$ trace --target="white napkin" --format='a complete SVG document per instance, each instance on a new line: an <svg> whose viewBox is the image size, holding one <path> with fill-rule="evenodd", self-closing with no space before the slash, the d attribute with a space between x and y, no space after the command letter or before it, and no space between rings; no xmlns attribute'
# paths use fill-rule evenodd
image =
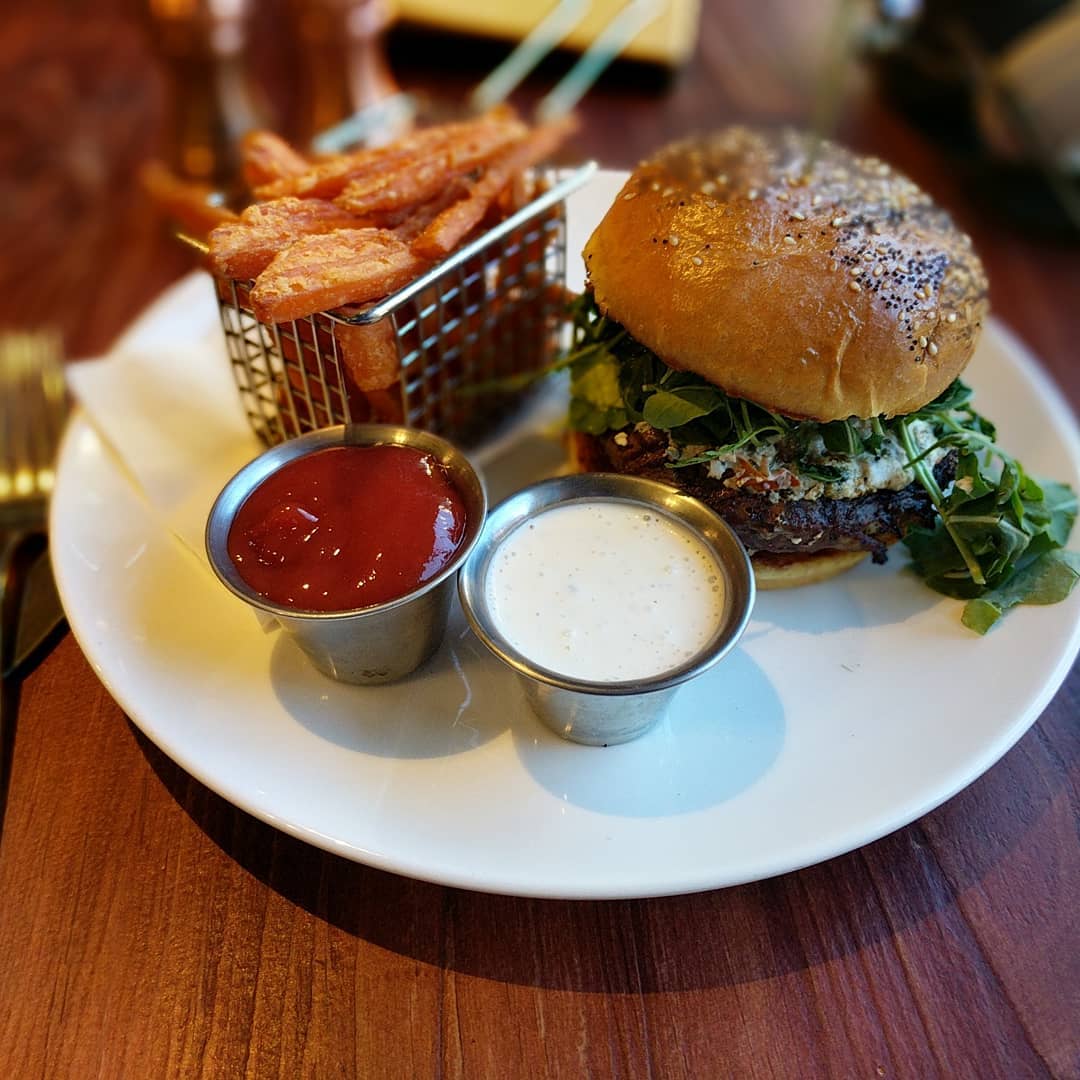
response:
<svg viewBox="0 0 1080 1080"><path fill-rule="evenodd" d="M105 358L71 365L68 370L69 385L100 436L115 454L162 523L205 564L204 527L214 499L231 476L263 449L248 425L227 358L212 283L207 275L199 272L182 280L161 296Z"/></svg>
<svg viewBox="0 0 1080 1080"><path fill-rule="evenodd" d="M230 477L265 449L249 427L227 356L213 284L207 273L195 272L169 288L137 320L106 357L68 366L69 385L91 422L160 521L207 567L203 532L213 502ZM559 472L564 456L558 437L565 419L565 380L550 380L545 392L535 395L529 407L490 433L483 445L470 448L470 458L483 473L492 505L528 481Z"/></svg>

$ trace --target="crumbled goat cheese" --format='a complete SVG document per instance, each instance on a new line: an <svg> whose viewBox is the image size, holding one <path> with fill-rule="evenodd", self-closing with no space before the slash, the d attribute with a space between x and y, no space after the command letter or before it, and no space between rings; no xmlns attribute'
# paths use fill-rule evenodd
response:
<svg viewBox="0 0 1080 1080"><path fill-rule="evenodd" d="M899 440L887 432L883 444L876 452L867 450L855 455L834 454L827 449L820 435L814 436L805 453L805 459L810 462L843 470L843 476L835 481L800 480L798 465L780 455L778 446L781 436L755 447L744 447L710 461L708 476L732 487L746 486L750 490L766 490L777 497L787 499L850 499L882 489L900 490L914 481L914 474L906 467L907 455ZM921 451L935 442L933 427L928 422L919 420L912 423L911 432L916 445ZM704 447L686 447L676 451L674 457L689 457L703 452ZM949 452L943 447L932 452L927 459L931 468ZM868 421L857 424L862 437L869 437L871 430ZM746 482L747 471L753 471L750 483Z"/></svg>

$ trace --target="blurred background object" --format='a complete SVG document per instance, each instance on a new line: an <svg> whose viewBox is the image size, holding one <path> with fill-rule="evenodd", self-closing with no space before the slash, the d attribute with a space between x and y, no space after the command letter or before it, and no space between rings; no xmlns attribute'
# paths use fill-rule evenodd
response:
<svg viewBox="0 0 1080 1080"><path fill-rule="evenodd" d="M317 135L348 116L394 98L399 92L385 52L384 35L392 20L393 12L389 0L292 0L292 11L296 26L303 80L299 93L302 100L300 126L295 136L306 145ZM382 124L386 137L392 137L396 123Z"/></svg>
<svg viewBox="0 0 1080 1080"><path fill-rule="evenodd" d="M0 332L0 834L2 829L15 734L19 684L44 640L50 637L63 617L44 551L49 502L54 484L54 462L69 408L59 334L50 328L32 332Z"/></svg>
<svg viewBox="0 0 1080 1080"><path fill-rule="evenodd" d="M1008 45L993 66L993 76L1015 95L1035 129L1041 147L1057 167L1073 174L1080 174L1080 4L1073 3L1060 9L1033 26ZM1030 149L999 101L991 94L980 94L975 103L978 127L994 151L1003 157L1024 158Z"/></svg>
<svg viewBox="0 0 1080 1080"><path fill-rule="evenodd" d="M1080 5L1074 0L1016 0L1010 3L985 3L975 0L877 0L880 21L863 42L886 92L958 163L991 205L1029 226L1080 231Z"/></svg>
<svg viewBox="0 0 1080 1080"><path fill-rule="evenodd" d="M138 162L155 151L164 119L163 82L132 11L126 19L88 19L27 2L20 10L4 3L0 15L0 161L0 296L8 316L5 326L35 326L58 322L67 337L73 326L112 321L111 334L130 317L129 299L119 300L113 288L137 255L131 232L146 227L138 218L134 174ZM110 274L101 273L107 258Z"/></svg>
<svg viewBox="0 0 1080 1080"><path fill-rule="evenodd" d="M521 39L548 14L553 5L551 0L398 0L397 7L403 21L465 34L472 34L515 41ZM625 56L631 60L677 66L688 59L696 44L700 9L698 0L668 0L660 17L641 28L625 49ZM581 21L570 30L562 44L568 49L582 51L588 48L625 5L625 0L593 0Z"/></svg>
<svg viewBox="0 0 1080 1080"><path fill-rule="evenodd" d="M943 38L941 27L952 18L972 27L982 53L1001 57L1030 32L1048 33L1054 16L1077 9L1059 0L983 6L961 0L841 0L817 5L791 0L744 6L718 2L665 9L591 89L577 108L583 123L571 151L615 167L632 165L645 151L681 135L734 122L812 124L833 59L838 57L825 128L841 140L894 161L964 217L973 198L985 194L985 220L1000 224L1046 220L1061 237L1062 214L1040 170L1012 156L993 116L981 121L972 79ZM90 21L64 0L8 0L0 14L0 81L12 89L0 101L0 285L13 308L32 320L56 319L76 352L103 348L136 308L191 264L191 256L171 242L138 182L142 162L167 158L179 126L169 102L177 71L190 70L180 51L200 0L100 0ZM258 119L301 146L315 123L310 64L298 13L317 3L337 3L337 12L373 10L358 0L216 0L213 25L225 28L203 38L229 74L214 89L216 107L230 114L209 126L236 132ZM444 24L423 24L391 0L391 7L376 6L370 48L386 48L376 67L409 94L461 107L481 81L511 54L516 39L452 31ZM583 54L577 48L560 48L515 88L510 101L527 115ZM353 108L344 65L367 53L338 41L336 72L319 72L338 91L323 93L320 119ZM643 59L642 35L671 32L672 21L685 20L690 50L676 65ZM1047 72L1051 65L1029 61L1028 43L1008 66ZM205 100L208 79L185 80ZM835 48L838 26L852 39ZM1063 78L1071 74L1068 62L1056 62ZM1075 101L1066 88L1056 100Z"/></svg>
<svg viewBox="0 0 1080 1080"><path fill-rule="evenodd" d="M259 25L253 0L145 0L151 40L167 75L169 108L165 163L181 178L199 181L233 196L238 190L238 142L251 129L266 126L319 153L338 152L354 144L378 145L400 135L413 123L446 118L449 112L487 109L502 101L555 52L581 55L540 108L543 119L570 111L617 56L670 70L687 59L695 44L699 10L694 0L549 0L516 8L492 3L414 6L392 0L284 0L276 6L276 22L290 32L277 45L277 69L267 62L264 42L254 40ZM470 34L499 49L488 75L465 94L402 93L390 63L386 39L393 23L406 35L417 29L435 37L434 53L425 53L423 61L441 68ZM262 83L286 97L271 117ZM258 12L268 14L271 5L259 5Z"/></svg>
<svg viewBox="0 0 1080 1080"><path fill-rule="evenodd" d="M391 140L411 125L422 127L482 113L506 103L528 77L564 47L569 35L591 11L589 0L558 0L545 15L469 92L451 96L399 91L376 99L331 127L323 128L311 143L316 153L335 153L355 145L377 145ZM533 109L537 122L553 122L571 113L612 63L625 56L625 50L668 9L666 0L627 0L612 9L610 21L599 27L595 37Z"/></svg>
<svg viewBox="0 0 1080 1080"><path fill-rule="evenodd" d="M250 27L256 5L253 0L146 0L152 39L167 74L169 108L165 160L180 175L227 191L235 186L239 164L237 151L240 138L249 130L271 124L267 109L250 77L247 63Z"/></svg>

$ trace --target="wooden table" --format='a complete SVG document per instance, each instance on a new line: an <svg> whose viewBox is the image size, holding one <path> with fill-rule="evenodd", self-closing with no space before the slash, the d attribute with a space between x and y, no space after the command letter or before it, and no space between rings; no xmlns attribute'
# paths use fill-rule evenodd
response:
<svg viewBox="0 0 1080 1080"><path fill-rule="evenodd" d="M501 898L419 883L328 856L251 819L194 781L138 733L96 678L72 637L66 636L23 685L12 787L0 855L0 1074L13 1077L307 1076L462 1077L993 1077L1080 1076L1080 852L1077 837L1080 763L1080 668L1074 671L1033 729L984 777L926 818L860 851L779 879L700 895L628 902L557 902ZM58 0L8 4L0 44L0 323L61 322L72 355L99 353L186 263L134 190L133 166L155 147L163 106L160 78L130 2L100 3L92 19ZM664 93L618 78L591 95L577 149L608 164L627 165L669 138L737 118L806 120L820 16L793 0L770 4L707 3L699 50L686 69ZM1030 345L1076 405L1080 400L1080 258L1076 244L1034 239L982 207L927 141L857 78L848 91L840 136L903 167L955 211L989 264L995 311ZM260 31L269 59L287 56L278 3L261 5ZM477 74L459 60L441 87L466 86Z"/></svg>

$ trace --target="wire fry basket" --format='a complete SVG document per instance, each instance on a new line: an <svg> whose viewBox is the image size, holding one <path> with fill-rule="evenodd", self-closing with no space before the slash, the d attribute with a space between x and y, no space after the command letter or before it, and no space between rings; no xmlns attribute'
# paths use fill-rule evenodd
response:
<svg viewBox="0 0 1080 1080"><path fill-rule="evenodd" d="M376 421L403 423L469 445L511 412L525 391L522 378L548 364L560 345L564 322L566 251L565 198L596 170L593 162L569 174L541 173L532 177L533 200L390 297L354 314L343 309L275 325L259 323L247 300L251 283L215 278L222 326L235 379L251 428L265 444L274 445L313 430L341 423Z"/></svg>

